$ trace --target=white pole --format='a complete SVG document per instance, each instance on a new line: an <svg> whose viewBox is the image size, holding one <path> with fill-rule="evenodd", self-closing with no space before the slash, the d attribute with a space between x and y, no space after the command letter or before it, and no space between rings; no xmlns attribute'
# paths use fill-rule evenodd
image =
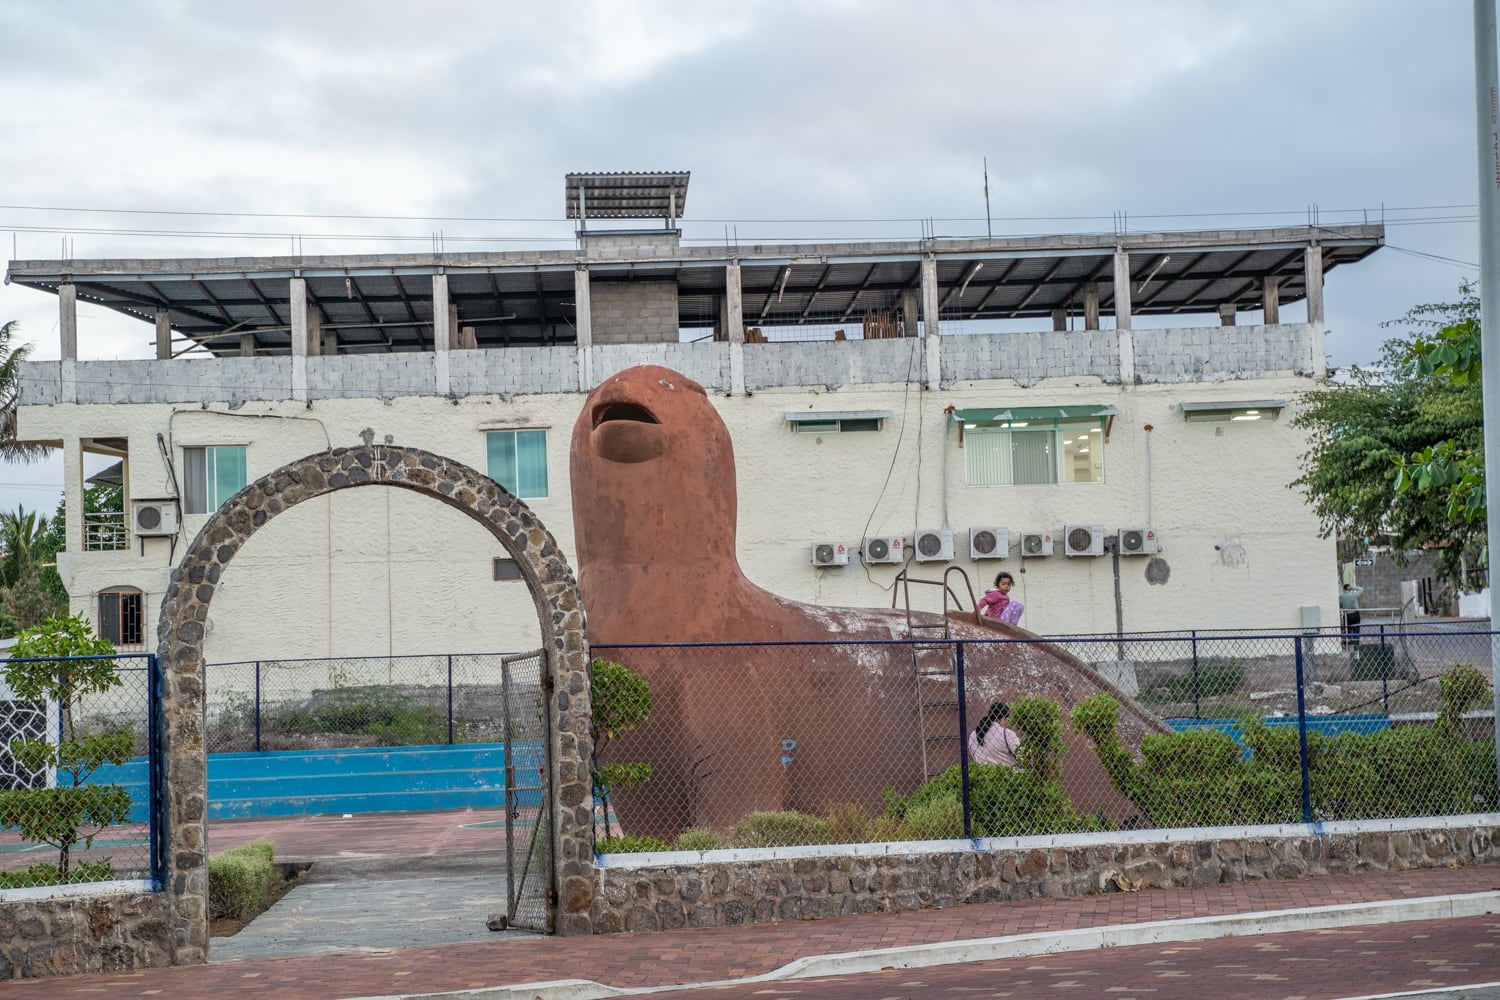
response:
<svg viewBox="0 0 1500 1000"><path fill-rule="evenodd" d="M1481 322L1482 391L1485 445L1486 500L1495 493L1488 486L1500 484L1500 224L1500 120L1500 72L1497 68L1497 37L1495 0L1474 0L1474 23ZM1492 635L1491 678L1497 769L1500 775L1500 668L1500 646ZM1500 552L1500 507L1488 509L1487 538L1491 567ZM1495 580L1491 581L1491 630L1495 629L1494 604Z"/></svg>

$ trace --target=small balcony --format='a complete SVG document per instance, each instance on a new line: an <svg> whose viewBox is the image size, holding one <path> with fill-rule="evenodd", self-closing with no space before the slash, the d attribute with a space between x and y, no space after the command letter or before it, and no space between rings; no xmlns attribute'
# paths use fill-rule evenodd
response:
<svg viewBox="0 0 1500 1000"><path fill-rule="evenodd" d="M126 549L130 545L125 512L121 511L85 512L83 522L83 547L85 551L113 551Z"/></svg>

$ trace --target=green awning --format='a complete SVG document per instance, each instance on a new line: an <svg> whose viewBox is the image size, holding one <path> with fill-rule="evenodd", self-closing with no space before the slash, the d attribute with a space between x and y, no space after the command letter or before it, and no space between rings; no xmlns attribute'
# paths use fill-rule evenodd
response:
<svg viewBox="0 0 1500 1000"><path fill-rule="evenodd" d="M1078 404L1069 406L1031 407L1006 407L954 409L952 413L955 422L980 426L997 426L1020 423L1042 425L1049 422L1055 424L1061 421L1074 421L1094 418L1103 419L1117 415L1116 407L1096 404Z"/></svg>

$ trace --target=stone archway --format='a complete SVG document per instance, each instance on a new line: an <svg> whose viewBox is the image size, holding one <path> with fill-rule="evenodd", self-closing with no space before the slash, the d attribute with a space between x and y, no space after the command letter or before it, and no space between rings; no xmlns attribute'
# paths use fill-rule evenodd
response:
<svg viewBox="0 0 1500 1000"><path fill-rule="evenodd" d="M378 484L415 491L455 508L481 523L515 560L535 602L547 661L543 681L552 713L549 756L556 933L571 935L592 933L592 805L588 763L591 752L588 662L583 607L572 570L549 532L531 510L492 479L460 463L419 449L374 444L313 454L283 466L239 491L211 517L171 574L158 625L158 651L162 672L164 798L166 830L166 891L175 965L204 962L208 954L207 865L207 766L203 728L205 701L203 643L208 612L223 570L250 537L278 514L304 501L347 488Z"/></svg>

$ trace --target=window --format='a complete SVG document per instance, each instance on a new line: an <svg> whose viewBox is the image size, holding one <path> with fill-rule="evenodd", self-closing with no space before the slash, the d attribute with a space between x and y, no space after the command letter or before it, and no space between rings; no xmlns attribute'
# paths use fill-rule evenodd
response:
<svg viewBox="0 0 1500 1000"><path fill-rule="evenodd" d="M246 448L242 446L214 446L183 448L184 481L183 485L184 514L205 514L214 512L228 499L246 485Z"/></svg>
<svg viewBox="0 0 1500 1000"><path fill-rule="evenodd" d="M845 412L801 412L784 414L785 419L794 432L816 434L880 431L890 411L849 411Z"/></svg>
<svg viewBox="0 0 1500 1000"><path fill-rule="evenodd" d="M98 598L97 634L118 646L137 645L143 643L143 592L133 588L119 588L100 592Z"/></svg>
<svg viewBox="0 0 1500 1000"><path fill-rule="evenodd" d="M487 473L514 496L524 499L544 498L548 496L547 453L547 432L543 430L487 431Z"/></svg>
<svg viewBox="0 0 1500 1000"><path fill-rule="evenodd" d="M996 428L965 424L963 441L967 485L974 486L1094 483L1103 482L1104 432L1099 420L1045 420L1046 426L1036 427L1029 421L1013 421Z"/></svg>
<svg viewBox="0 0 1500 1000"><path fill-rule="evenodd" d="M1184 402L1180 404L1184 418L1187 422L1275 421L1287 404L1283 399L1233 402Z"/></svg>

